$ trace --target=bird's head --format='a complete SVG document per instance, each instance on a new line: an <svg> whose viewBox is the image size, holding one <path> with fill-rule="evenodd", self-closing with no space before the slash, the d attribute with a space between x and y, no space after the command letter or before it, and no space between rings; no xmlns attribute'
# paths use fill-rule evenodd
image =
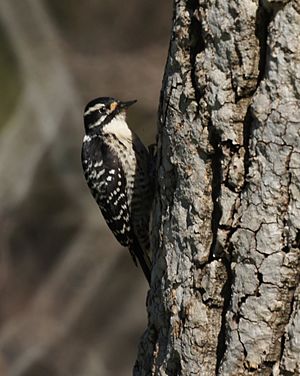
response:
<svg viewBox="0 0 300 376"><path fill-rule="evenodd" d="M126 109L130 106L136 102L136 100L128 101L124 102L118 100L111 97L101 97L93 100L88 103L85 108L84 113L84 119L85 131L87 135L101 133L105 127L105 126L110 124L113 120L117 118L122 117L125 122L126 114Z"/></svg>

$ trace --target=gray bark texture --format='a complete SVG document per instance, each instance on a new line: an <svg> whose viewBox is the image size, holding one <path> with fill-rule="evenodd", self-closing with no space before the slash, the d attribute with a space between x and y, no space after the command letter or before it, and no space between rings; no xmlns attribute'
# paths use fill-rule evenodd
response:
<svg viewBox="0 0 300 376"><path fill-rule="evenodd" d="M300 212L300 0L283 1L233 0L227 1L175 0L172 33L160 104L158 138L157 188L152 227L152 244L155 256L152 284L148 297L148 327L141 341L133 375L202 375L300 375L300 299L299 276Z"/></svg>

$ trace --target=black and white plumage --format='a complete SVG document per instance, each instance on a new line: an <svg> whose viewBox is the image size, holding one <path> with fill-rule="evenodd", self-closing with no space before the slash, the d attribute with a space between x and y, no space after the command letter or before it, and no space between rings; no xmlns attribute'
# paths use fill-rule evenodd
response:
<svg viewBox="0 0 300 376"><path fill-rule="evenodd" d="M152 192L150 170L151 163L148 151L135 133L130 130L126 122L126 109L137 101L124 102L108 97L102 97L93 100L87 104L84 113L85 134L82 149L82 165L87 183L109 227L121 245L128 247L134 261L138 260L149 283L151 275L151 256L149 250L149 225L152 202Z"/></svg>

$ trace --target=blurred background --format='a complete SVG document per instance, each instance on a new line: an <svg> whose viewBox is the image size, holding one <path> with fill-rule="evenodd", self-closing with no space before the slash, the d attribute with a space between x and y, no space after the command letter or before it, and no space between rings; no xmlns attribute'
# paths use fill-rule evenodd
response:
<svg viewBox="0 0 300 376"><path fill-rule="evenodd" d="M83 133L82 111L86 103L95 96L114 96L124 100L139 99L129 112L129 122L147 145L155 140L158 101L169 42L172 11L171 1L135 0L120 1L114 0L89 0L78 2L67 0L0 0L0 75L1 89L0 112L0 364L0 376L83 376L131 375L139 340L146 326L146 314L145 305L147 286L141 271L134 266L127 250L119 246L106 226L83 178L80 161L80 152Z"/></svg>

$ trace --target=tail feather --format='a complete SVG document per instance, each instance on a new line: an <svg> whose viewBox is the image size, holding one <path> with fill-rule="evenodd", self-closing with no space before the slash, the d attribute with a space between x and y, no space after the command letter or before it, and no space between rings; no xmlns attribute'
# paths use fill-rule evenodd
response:
<svg viewBox="0 0 300 376"><path fill-rule="evenodd" d="M137 240L138 239L134 239L133 243L130 245L129 249L134 259L137 258L146 278L150 286L151 278L151 261L148 256L142 249Z"/></svg>

